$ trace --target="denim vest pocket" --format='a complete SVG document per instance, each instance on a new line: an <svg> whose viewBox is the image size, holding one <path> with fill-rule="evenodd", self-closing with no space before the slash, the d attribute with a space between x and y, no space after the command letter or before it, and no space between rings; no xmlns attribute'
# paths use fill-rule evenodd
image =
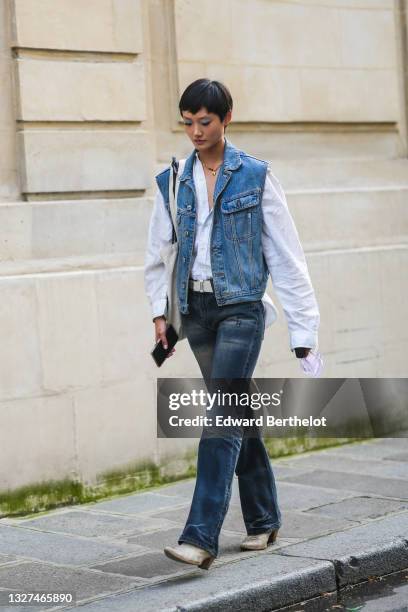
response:
<svg viewBox="0 0 408 612"><path fill-rule="evenodd" d="M243 241L255 236L259 232L260 218L259 214L260 198L260 190L256 189L236 196L232 199L222 201L221 208L225 235L228 240Z"/></svg>

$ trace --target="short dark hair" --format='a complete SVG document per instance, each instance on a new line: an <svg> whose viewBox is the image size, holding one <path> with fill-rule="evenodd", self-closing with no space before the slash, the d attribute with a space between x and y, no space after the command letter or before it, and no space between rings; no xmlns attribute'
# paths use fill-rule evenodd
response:
<svg viewBox="0 0 408 612"><path fill-rule="evenodd" d="M228 111L232 110L233 102L231 94L227 87L222 83L216 80L212 80L205 78L201 78L191 83L184 91L180 99L179 104L180 115L184 111L188 111L194 114L198 112L204 106L209 113L213 113L218 115L221 121L223 121Z"/></svg>

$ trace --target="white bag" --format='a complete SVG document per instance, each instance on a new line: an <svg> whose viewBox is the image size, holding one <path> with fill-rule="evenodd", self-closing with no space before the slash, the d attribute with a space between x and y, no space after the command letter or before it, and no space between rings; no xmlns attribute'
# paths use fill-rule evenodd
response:
<svg viewBox="0 0 408 612"><path fill-rule="evenodd" d="M183 329L181 316L178 305L178 301L176 281L176 270L178 251L177 221L176 216L176 206L178 190L174 184L176 177L173 177L173 170L171 165L169 176L169 207L175 235L177 239L176 241L163 247L160 252L161 258L165 265L167 273L167 309L165 314L167 322L173 326L179 337L179 341L185 338Z"/></svg>

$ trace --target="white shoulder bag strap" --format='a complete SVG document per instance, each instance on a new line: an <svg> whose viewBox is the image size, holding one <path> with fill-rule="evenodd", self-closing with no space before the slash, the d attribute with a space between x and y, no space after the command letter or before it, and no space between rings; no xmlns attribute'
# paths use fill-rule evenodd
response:
<svg viewBox="0 0 408 612"><path fill-rule="evenodd" d="M173 189L173 178L174 178L172 166L171 167L169 179L169 205L171 217L175 233L178 240L177 231L177 224L176 220L177 212L177 203L180 178L184 170L186 159L184 159L179 161L178 167L178 171L175 177L176 182L175 187L175 195Z"/></svg>
<svg viewBox="0 0 408 612"><path fill-rule="evenodd" d="M178 335L180 340L185 338L180 314L177 302L176 273L176 264L178 252L177 229L177 201L179 180L177 179L181 174L184 168L185 159L178 163L180 164L175 178L172 166L170 166L169 181L169 208L174 232L172 236L172 242L165 246L161 251L161 255L166 267L168 284L167 289L167 310L166 315L168 322L172 324ZM174 178L177 180L174 186ZM175 195L173 191L173 185L175 189Z"/></svg>

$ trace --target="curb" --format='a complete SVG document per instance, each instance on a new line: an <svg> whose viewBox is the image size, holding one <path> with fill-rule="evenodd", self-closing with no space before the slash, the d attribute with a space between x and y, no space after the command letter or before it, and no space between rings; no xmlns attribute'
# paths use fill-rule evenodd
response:
<svg viewBox="0 0 408 612"><path fill-rule="evenodd" d="M403 537L395 537L390 541L377 547L371 547L358 554L337 557L327 560L298 555L292 555L281 550L231 562L217 567L210 573L200 571L198 580L191 581L192 575L186 576L182 582L170 580L119 593L77 605L74 609L82 609L92 612L126 612L132 609L142 609L147 612L249 612L277 611L325 595L325 604L336 603L340 589L408 568L408 540ZM285 572L285 566L299 567ZM263 578L268 572L273 574L272 578Z"/></svg>
<svg viewBox="0 0 408 612"><path fill-rule="evenodd" d="M346 558L340 558L333 561L336 574L337 586L340 588L353 585L373 577L377 577L403 570L408 568L408 540L401 538L397 538L396 540L365 552L360 555L352 555Z"/></svg>
<svg viewBox="0 0 408 612"><path fill-rule="evenodd" d="M378 547L365 551L360 555L353 555L323 562L317 568L292 573L273 583L256 585L252 588L244 588L217 596L206 598L196 602L167 609L166 612L244 612L248 610L255 612L269 610L278 610L291 605L329 593L337 594L342 588L399 571L408 569L408 539L398 538L396 540ZM275 555L291 556L281 551Z"/></svg>

